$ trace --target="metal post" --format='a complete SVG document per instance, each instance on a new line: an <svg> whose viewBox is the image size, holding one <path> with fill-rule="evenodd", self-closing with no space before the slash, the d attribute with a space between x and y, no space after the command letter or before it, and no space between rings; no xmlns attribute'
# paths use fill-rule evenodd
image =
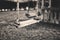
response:
<svg viewBox="0 0 60 40"><path fill-rule="evenodd" d="M38 0L37 1L37 5L36 6L37 12L38 14L38 9L39 11L38 6ZM36 16L37 17L38 17L37 13Z"/></svg>
<svg viewBox="0 0 60 40"><path fill-rule="evenodd" d="M17 23L19 20L19 0L17 0L17 10L16 8L17 12Z"/></svg>
<svg viewBox="0 0 60 40"><path fill-rule="evenodd" d="M20 23L18 23L20 18L19 15L19 0L17 0L17 9L16 7L17 13L17 18L16 23L18 24Z"/></svg>
<svg viewBox="0 0 60 40"><path fill-rule="evenodd" d="M19 0L17 0L17 7L16 11L17 9L17 15L18 13L17 18L18 20L19 18Z"/></svg>

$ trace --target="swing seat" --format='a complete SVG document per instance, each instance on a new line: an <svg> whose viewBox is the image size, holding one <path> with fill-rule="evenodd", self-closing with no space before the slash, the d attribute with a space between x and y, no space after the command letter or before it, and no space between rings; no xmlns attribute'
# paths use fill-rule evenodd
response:
<svg viewBox="0 0 60 40"><path fill-rule="evenodd" d="M19 21L20 25L18 25L18 28L24 27L32 24L40 22L40 20L34 20L32 17L31 19L24 21L20 21L20 23Z"/></svg>

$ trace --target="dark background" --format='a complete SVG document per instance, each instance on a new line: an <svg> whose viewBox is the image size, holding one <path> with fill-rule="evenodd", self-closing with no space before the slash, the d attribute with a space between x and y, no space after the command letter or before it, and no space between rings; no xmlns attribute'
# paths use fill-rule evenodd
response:
<svg viewBox="0 0 60 40"><path fill-rule="evenodd" d="M0 0L0 9L5 8L16 8L16 2L12 2L8 1ZM36 2L37 1L33 2L29 1L31 2L27 2L21 3L20 4L20 9L21 7L26 8L24 7L28 6L28 3L29 3L29 7L33 7L32 8L36 6ZM60 8L60 0L52 0L52 7L59 8Z"/></svg>
<svg viewBox="0 0 60 40"><path fill-rule="evenodd" d="M60 0L52 0L52 7L55 7L60 8Z"/></svg>
<svg viewBox="0 0 60 40"><path fill-rule="evenodd" d="M18 3L9 1L2 1L4 0L0 1L0 9L4 8L5 10L6 8L9 9L16 8L17 5L16 4ZM29 7L31 7L32 8L36 6L36 1L32 2L31 0L30 2L26 2L20 3L20 9L22 7L23 8L27 8L25 7L29 5Z"/></svg>

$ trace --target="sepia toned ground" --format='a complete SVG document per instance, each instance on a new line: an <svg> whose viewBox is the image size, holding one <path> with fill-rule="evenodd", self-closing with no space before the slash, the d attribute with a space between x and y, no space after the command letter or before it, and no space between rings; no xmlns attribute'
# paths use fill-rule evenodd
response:
<svg viewBox="0 0 60 40"><path fill-rule="evenodd" d="M16 28L16 25L15 27L13 23L16 18L17 17L16 12L0 12L0 40L60 40L60 26L58 25L48 23L44 23L42 22L33 24L22 28ZM23 15L25 14L22 14L22 11L20 15L22 16ZM23 18L27 19L27 17L23 16L24 17ZM11 25L11 23L12 23L12 24ZM21 17L21 18L22 18L22 17Z"/></svg>

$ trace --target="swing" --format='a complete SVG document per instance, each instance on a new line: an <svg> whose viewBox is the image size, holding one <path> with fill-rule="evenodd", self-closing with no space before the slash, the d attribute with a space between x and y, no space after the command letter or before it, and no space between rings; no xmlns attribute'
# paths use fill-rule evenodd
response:
<svg viewBox="0 0 60 40"><path fill-rule="evenodd" d="M19 17L19 11L18 9L17 11L18 15L18 19L17 19L16 23L20 25L16 26L19 28L23 27L36 23L40 22L42 20L38 20L34 19L36 17L33 17L29 18L30 14L29 15L29 10L28 8L26 15L24 16L26 16L30 19L23 21L18 21L20 20ZM17 1L17 8L20 9L18 8L19 6L19 1ZM37 16L40 15L39 13ZM28 5L29 7L29 4ZM38 9L37 8L37 10L38 10Z"/></svg>

